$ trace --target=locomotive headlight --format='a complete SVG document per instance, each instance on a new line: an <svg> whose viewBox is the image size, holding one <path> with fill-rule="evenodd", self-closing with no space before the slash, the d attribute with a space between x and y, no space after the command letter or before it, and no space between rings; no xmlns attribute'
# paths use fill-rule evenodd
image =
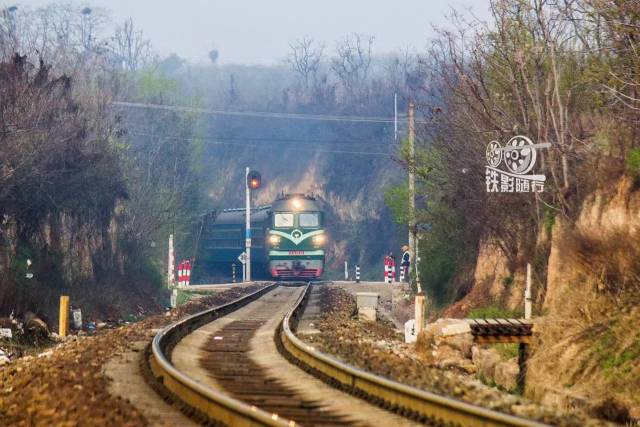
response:
<svg viewBox="0 0 640 427"><path fill-rule="evenodd" d="M301 209L302 205L302 204L300 200L296 198L292 200L292 205L295 211Z"/></svg>
<svg viewBox="0 0 640 427"><path fill-rule="evenodd" d="M281 238L278 236L273 234L269 236L269 243L272 245L276 245L279 243L280 243Z"/></svg>
<svg viewBox="0 0 640 427"><path fill-rule="evenodd" d="M323 234L319 234L312 237L312 240L314 244L319 246L324 244L326 240L326 236Z"/></svg>

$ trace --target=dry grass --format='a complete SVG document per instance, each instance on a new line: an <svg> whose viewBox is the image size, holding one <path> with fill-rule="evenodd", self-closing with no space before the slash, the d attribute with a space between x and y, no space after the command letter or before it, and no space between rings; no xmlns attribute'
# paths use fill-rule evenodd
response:
<svg viewBox="0 0 640 427"><path fill-rule="evenodd" d="M618 422L629 422L632 416L640 416L640 333L638 326L640 322L640 244L639 235L626 233L621 230L605 233L593 231L575 230L564 234L560 247L563 254L564 271L568 272L561 285L564 290L561 301L538 327L540 339L530 360L531 394L541 393L544 387L559 388L564 394L584 397L593 414Z"/></svg>

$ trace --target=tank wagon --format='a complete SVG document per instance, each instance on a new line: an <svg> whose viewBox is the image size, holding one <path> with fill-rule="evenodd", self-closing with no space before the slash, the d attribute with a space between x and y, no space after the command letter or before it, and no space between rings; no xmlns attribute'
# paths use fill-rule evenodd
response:
<svg viewBox="0 0 640 427"><path fill-rule="evenodd" d="M252 277L270 277L278 279L318 279L324 272L326 235L324 225L324 214L318 201L312 196L301 194L283 194L270 205L257 207L251 210L252 260ZM199 248L198 276L216 276L216 271L229 273L232 262L239 266L238 257L245 249L245 209L226 209L218 212L211 213L203 223Z"/></svg>

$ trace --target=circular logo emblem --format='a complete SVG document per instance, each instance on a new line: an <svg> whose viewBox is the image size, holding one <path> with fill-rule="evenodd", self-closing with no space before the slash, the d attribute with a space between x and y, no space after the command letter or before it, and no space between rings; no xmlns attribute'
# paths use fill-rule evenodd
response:
<svg viewBox="0 0 640 427"><path fill-rule="evenodd" d="M489 143L486 150L486 157L488 164L492 167L497 167L501 163L502 157L502 150L501 146L499 142L494 140Z"/></svg>
<svg viewBox="0 0 640 427"><path fill-rule="evenodd" d="M532 169L536 161L536 150L532 141L527 136L515 136L509 140L504 149L504 157L507 168L512 172L516 174L526 174Z"/></svg>
<svg viewBox="0 0 640 427"><path fill-rule="evenodd" d="M294 230L292 233L292 237L296 239L300 238L302 236L302 232L298 230Z"/></svg>

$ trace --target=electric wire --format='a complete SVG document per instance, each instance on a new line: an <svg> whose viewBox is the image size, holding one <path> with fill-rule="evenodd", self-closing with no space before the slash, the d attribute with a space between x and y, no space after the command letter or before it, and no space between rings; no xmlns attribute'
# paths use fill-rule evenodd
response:
<svg viewBox="0 0 640 427"><path fill-rule="evenodd" d="M208 144L217 145L225 145L262 148L271 148L264 145L265 144L251 144L241 143L239 138L237 142L229 141L223 141L213 138L201 137L203 138L190 138L174 136L153 134L141 132L128 132L129 135L145 136L153 138L178 140L195 142L202 141ZM297 151L304 151L324 153L347 154L371 156L381 156L390 157L395 154L392 152L379 152L363 151L315 149L311 148L290 147L287 149Z"/></svg>
<svg viewBox="0 0 640 427"><path fill-rule="evenodd" d="M371 142L371 140L342 140L298 138L263 137L243 137L221 136L210 136L206 137L192 137L195 139L213 139L217 141L244 141L267 142L271 142L287 144L296 143L294 144L317 145L362 145L378 147L390 147L399 146L399 142L391 140L390 142ZM124 129L125 134L138 135L145 135L150 136L151 134L139 129ZM164 135L157 135L160 137L167 137ZM182 138L178 136L175 138Z"/></svg>
<svg viewBox="0 0 640 427"><path fill-rule="evenodd" d="M394 124L397 120L392 117L368 116L331 115L300 113L284 113L266 112L244 111L233 111L171 105L117 101L112 103L116 106L132 108L140 108L160 110L188 112L194 112L202 114L231 116L282 119L305 120L345 122ZM403 123L406 116L398 116L398 124ZM416 120L415 123L422 123L422 121Z"/></svg>

